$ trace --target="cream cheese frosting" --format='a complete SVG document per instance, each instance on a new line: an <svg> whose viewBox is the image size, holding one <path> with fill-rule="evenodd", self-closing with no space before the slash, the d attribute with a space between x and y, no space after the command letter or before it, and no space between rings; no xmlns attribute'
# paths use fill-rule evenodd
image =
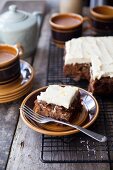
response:
<svg viewBox="0 0 113 170"><path fill-rule="evenodd" d="M91 68L91 76L94 80L96 79L100 79L101 77L105 77L110 76L108 77L113 77L113 46L112 48L113 41L113 37L111 36L105 37L82 37L75 39L69 40L71 41L66 42L66 48L65 65L68 64L74 64L79 63L77 64L86 63L91 63L92 67Z"/></svg>
<svg viewBox="0 0 113 170"><path fill-rule="evenodd" d="M66 109L70 109L69 108L76 97L76 96L78 93L78 88L73 86L68 86L62 87L59 85L49 85L45 92L41 92L41 94L37 96L37 100L39 101L43 101L47 103L48 104L54 104L56 105L65 107Z"/></svg>
<svg viewBox="0 0 113 170"><path fill-rule="evenodd" d="M89 63L90 61L90 59L88 55L83 55L85 52L84 48L86 39L87 38L83 37L81 38L73 39L70 41L66 42L66 51L65 60L65 64L69 64L82 63Z"/></svg>

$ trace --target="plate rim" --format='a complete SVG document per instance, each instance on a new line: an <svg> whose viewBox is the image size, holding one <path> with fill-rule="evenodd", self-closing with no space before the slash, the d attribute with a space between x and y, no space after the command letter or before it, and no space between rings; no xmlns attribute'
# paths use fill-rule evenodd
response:
<svg viewBox="0 0 113 170"><path fill-rule="evenodd" d="M57 136L64 136L74 134L80 132L79 130L75 129L65 131L61 132L62 131L58 132L52 131L45 130L47 129L42 129L42 128L37 126L37 127L34 125L29 121L28 120L23 114L20 108L20 115L24 123L30 128L35 131L46 135ZM79 89L84 91L84 92L89 94L93 99L95 103L97 110L96 108L96 112L93 118L93 120L92 118L89 122L82 126L82 127L86 129L87 128L93 124L97 118L99 114L99 106L97 101L93 95L89 92L82 88L78 87ZM35 90L32 92L27 96L26 97L22 102L20 107L22 107L30 97L36 93L41 91L47 88L49 86L46 86L39 88ZM67 85L61 85L64 86L69 86ZM71 86L73 86L72 84Z"/></svg>

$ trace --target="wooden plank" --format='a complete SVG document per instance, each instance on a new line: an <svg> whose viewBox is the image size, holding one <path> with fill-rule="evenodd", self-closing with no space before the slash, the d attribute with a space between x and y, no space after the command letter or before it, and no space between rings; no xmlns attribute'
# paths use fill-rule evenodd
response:
<svg viewBox="0 0 113 170"><path fill-rule="evenodd" d="M93 170L97 169L98 170L102 169L105 170L107 169L108 170L110 169L109 164L62 164L56 163L58 164L45 164L40 161L41 143L41 134L38 133L33 131L26 126L22 121L20 117L17 129L15 135L9 159L7 166L7 170L20 170L18 169L34 170L38 169L43 170L73 170L77 169L82 170L86 170L88 169ZM48 22L49 16L50 15L46 16L45 20L41 34L41 37L39 41L38 51L34 62L35 75L35 79L34 88L35 89L41 86L45 85L46 70L47 64L47 60L49 45L49 41L50 35Z"/></svg>
<svg viewBox="0 0 113 170"><path fill-rule="evenodd" d="M24 97L14 102L12 102L4 104L0 104L0 170L1 170L5 169L7 162L10 150L11 145L13 140L14 135L18 120L19 114L19 108L22 101ZM45 9L43 1L41 4L41 1L37 2L37 1L20 2L16 1L15 2L11 1L8 2L7 1L2 10L2 12L6 10L11 3L16 4L23 10L28 10L26 11L31 12L35 10L42 10L42 14L43 13ZM31 63L33 55L32 57L26 58L24 58L27 62Z"/></svg>
<svg viewBox="0 0 113 170"><path fill-rule="evenodd" d="M0 104L0 170L5 169L5 167L7 160L10 148L12 141L13 136L15 129L18 119L18 108L20 104L20 102L13 102L9 104Z"/></svg>
<svg viewBox="0 0 113 170"><path fill-rule="evenodd" d="M22 167L26 166L27 165L29 169L29 166L30 162L27 159L27 158L31 160L31 165L33 163L32 160L32 154L36 151L37 153L37 149L34 149L34 148L38 143L39 139L37 139L41 137L41 135L38 136L37 133L34 132L28 128L23 123L20 119L13 143L9 160L8 164L7 169L22 169ZM47 60L49 44L50 35L48 19L49 19L49 14L45 19L45 21L41 34L42 35L39 41L38 49L37 52L34 63L35 74L34 89L35 89L41 86L45 85L46 76L47 64ZM34 147L32 148L32 146L30 151L29 148L28 150L25 146L29 147L29 143L31 145L34 143ZM27 153L26 157L25 155L23 152L23 151ZM26 161L24 163L24 159L25 157ZM29 152L26 152L26 148L28 151ZM21 168L20 168L20 164L21 164ZM33 151L32 149L33 149L35 150ZM39 147L40 149L40 144ZM22 149L24 149L25 147L25 150ZM36 139L34 138L36 137ZM37 162L36 160L35 162ZM29 163L27 163L28 161ZM34 136L35 134L35 137Z"/></svg>

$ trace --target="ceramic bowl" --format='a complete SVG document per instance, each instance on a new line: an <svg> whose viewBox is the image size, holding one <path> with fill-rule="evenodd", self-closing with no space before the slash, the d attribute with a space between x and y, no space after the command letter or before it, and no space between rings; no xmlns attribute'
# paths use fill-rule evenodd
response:
<svg viewBox="0 0 113 170"><path fill-rule="evenodd" d="M17 47L5 44L0 44L0 84L5 84L10 82L14 80L20 76L20 52L17 48Z"/></svg>
<svg viewBox="0 0 113 170"><path fill-rule="evenodd" d="M85 128L86 128L93 124L96 119L97 119L99 112L99 108L98 104L96 100L90 93L85 90L81 88L79 88L80 93L81 95L81 99L83 102L83 104L84 108L82 113L78 114L79 115L74 117L76 118L73 118L73 124L76 124L81 126ZM63 136L73 134L79 132L77 129L69 128L71 127L60 126L57 124L52 123L50 124L40 124L33 121L30 121L25 115L22 111L23 110L20 110L20 114L22 119L26 125L35 131L48 135L59 136ZM34 101L37 99L37 95L41 94L39 93L46 90L47 86L38 89L28 95L23 101L21 105L22 107L24 104L26 105L32 109L33 109L34 105Z"/></svg>
<svg viewBox="0 0 113 170"><path fill-rule="evenodd" d="M98 7L93 7L95 8L90 9L91 18L92 22L92 26L98 30L105 31L112 31L113 29L113 7L111 6L96 6Z"/></svg>
<svg viewBox="0 0 113 170"><path fill-rule="evenodd" d="M64 47L65 42L73 38L76 38L81 36L82 30L82 25L84 21L83 17L80 15L72 13L56 13L58 14L53 14L49 21L51 28L53 40L58 47Z"/></svg>
<svg viewBox="0 0 113 170"><path fill-rule="evenodd" d="M98 6L91 9L90 10L90 14L91 12L92 16L98 19L106 21L111 20L113 20L113 7L111 6L103 5L105 6Z"/></svg>

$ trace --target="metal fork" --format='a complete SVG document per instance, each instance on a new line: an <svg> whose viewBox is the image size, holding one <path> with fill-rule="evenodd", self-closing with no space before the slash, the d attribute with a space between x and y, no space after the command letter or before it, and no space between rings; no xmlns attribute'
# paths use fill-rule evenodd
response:
<svg viewBox="0 0 113 170"><path fill-rule="evenodd" d="M65 122L61 121L48 117L46 117L34 112L32 109L25 105L24 105L20 107L20 111L21 109L23 113L30 119L38 123L44 124L50 122L54 122L66 125L67 126L69 126L78 130L82 132L96 140L100 142L104 142L107 141L107 137L103 135L95 133L95 132L89 130L84 128L77 125L75 125Z"/></svg>

